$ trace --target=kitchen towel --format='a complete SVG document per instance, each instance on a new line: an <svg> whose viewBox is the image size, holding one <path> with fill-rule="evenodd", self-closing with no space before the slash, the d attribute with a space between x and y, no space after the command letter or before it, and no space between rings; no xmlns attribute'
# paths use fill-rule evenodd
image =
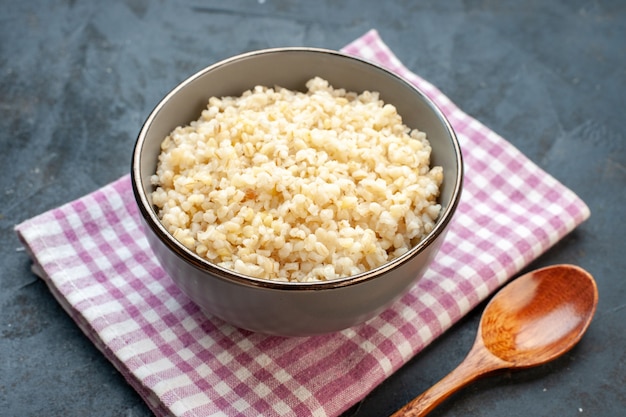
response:
<svg viewBox="0 0 626 417"><path fill-rule="evenodd" d="M533 163L507 141L459 109L441 91L406 68L373 29L344 48L344 52L373 61L402 76L425 92L444 112L458 135L465 161L465 182L461 201L441 251L423 277L410 292L384 312L364 324L335 333L315 337L287 338L263 335L235 328L214 317L206 317L173 283L154 258L142 230L128 175L90 194L17 225L15 229L33 261L33 269L47 283L53 295L82 330L134 387L157 416L337 416L352 406L520 270L590 216L588 207L571 191Z"/></svg>

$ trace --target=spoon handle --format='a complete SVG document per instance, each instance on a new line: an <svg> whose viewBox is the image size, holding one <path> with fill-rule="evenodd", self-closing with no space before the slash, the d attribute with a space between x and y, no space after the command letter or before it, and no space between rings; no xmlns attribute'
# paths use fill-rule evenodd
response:
<svg viewBox="0 0 626 417"><path fill-rule="evenodd" d="M437 406L453 394L470 383L483 376L498 369L506 368L508 363L492 355L484 349L484 346L478 341L464 360L455 369L434 385L393 414L392 417L420 417L425 416Z"/></svg>

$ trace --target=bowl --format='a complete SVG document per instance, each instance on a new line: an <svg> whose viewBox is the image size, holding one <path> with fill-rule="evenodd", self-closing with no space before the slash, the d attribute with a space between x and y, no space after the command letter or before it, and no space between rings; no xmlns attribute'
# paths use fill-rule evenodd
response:
<svg viewBox="0 0 626 417"><path fill-rule="evenodd" d="M375 64L336 51L314 48L276 48L245 53L219 62L200 71L183 81L161 100L148 117L138 135L132 158L132 186L149 244L160 264L179 288L209 316L214 316L234 326L252 331L284 336L307 336L338 331L364 322L381 313L410 289L421 277L441 246L459 201L462 187L463 171L461 151L453 129L442 113L426 95L402 78ZM150 177L155 173L161 141L175 128L197 119L211 96L238 96L257 85L271 86L278 85L293 90L304 90L306 81L316 76L322 77L335 87L357 92L378 91L383 101L395 105L405 124L426 133L432 147L431 164L443 166L444 176L439 200L442 210L432 231L406 253L375 269L349 277L317 282L279 282L246 276L210 263L182 245L163 226L151 201L152 187Z"/></svg>

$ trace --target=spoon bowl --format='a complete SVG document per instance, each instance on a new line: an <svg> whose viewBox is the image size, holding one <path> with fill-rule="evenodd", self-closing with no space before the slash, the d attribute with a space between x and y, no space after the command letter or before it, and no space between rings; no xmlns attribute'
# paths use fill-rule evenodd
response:
<svg viewBox="0 0 626 417"><path fill-rule="evenodd" d="M581 268L571 265L559 265L538 270L525 275L503 288L497 296L486 307L479 329L484 346L492 354L512 364L513 368L521 368L537 366L552 360L566 352L580 340L590 323L597 304L597 290L592 276Z"/></svg>
<svg viewBox="0 0 626 417"><path fill-rule="evenodd" d="M475 342L469 353L458 367L436 384L395 413L395 417L415 417L424 416L456 391L479 378L500 370L522 369L542 365L566 353L580 340L590 324L596 309L598 300L597 286L592 276L582 268L572 265L555 265L530 272L518 278L499 291L488 304L482 316Z"/></svg>

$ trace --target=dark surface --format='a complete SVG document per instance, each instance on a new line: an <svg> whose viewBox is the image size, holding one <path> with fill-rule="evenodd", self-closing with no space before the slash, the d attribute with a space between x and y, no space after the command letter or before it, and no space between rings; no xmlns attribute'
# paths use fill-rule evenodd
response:
<svg viewBox="0 0 626 417"><path fill-rule="evenodd" d="M590 219L530 266L575 262L595 275L601 296L595 320L579 345L561 359L542 367L483 380L461 392L434 411L433 416L626 416L626 243L626 158L624 124L626 116L626 1L498 1L494 0L430 1L219 1L19 1L2 0L0 6L0 190L1 259L0 286L0 416L151 416L148 407L62 310L43 283L30 272L30 262L13 233L14 224L92 191L129 171L131 148L144 117L168 90L197 70L220 59L256 48L299 45L339 48L373 28L408 67L440 88L460 107L504 137L584 199L593 211ZM472 343L484 303L390 378L346 416L386 416L441 378L463 358Z"/></svg>

